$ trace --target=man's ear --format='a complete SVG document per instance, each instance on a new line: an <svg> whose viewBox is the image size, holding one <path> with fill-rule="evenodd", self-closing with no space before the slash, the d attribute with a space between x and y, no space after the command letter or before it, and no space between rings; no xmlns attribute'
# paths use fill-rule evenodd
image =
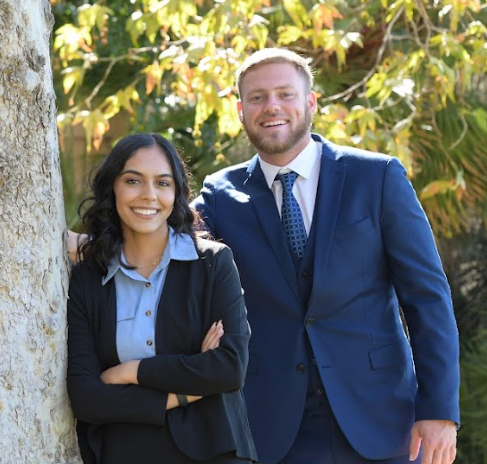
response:
<svg viewBox="0 0 487 464"><path fill-rule="evenodd" d="M241 123L243 123L243 112L242 103L239 99L237 102L237 106L238 116Z"/></svg>
<svg viewBox="0 0 487 464"><path fill-rule="evenodd" d="M307 96L308 107L309 107L310 112L312 115L316 113L317 109L317 98L315 92L311 91L310 91Z"/></svg>

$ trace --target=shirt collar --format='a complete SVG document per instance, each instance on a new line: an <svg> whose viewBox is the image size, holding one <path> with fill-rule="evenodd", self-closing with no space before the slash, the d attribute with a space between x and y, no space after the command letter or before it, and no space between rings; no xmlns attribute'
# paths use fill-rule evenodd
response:
<svg viewBox="0 0 487 464"><path fill-rule="evenodd" d="M320 152L319 143L312 139L311 138L308 144L289 164L281 167L273 165L264 161L259 156L259 162L268 186L270 189L275 179L277 174L293 171L306 179L310 177L315 162Z"/></svg>
<svg viewBox="0 0 487 464"><path fill-rule="evenodd" d="M168 266L171 260L186 261L198 260L198 254L194 242L190 235L183 233L176 233L171 226L169 229L169 235L167 244L161 260L157 267L154 269L153 273L157 272L167 266ZM126 262L122 251L121 260L117 257L114 257L108 267L107 275L102 278L102 285L105 285L117 272L119 270L125 273L128 272L135 272L125 268L121 265L121 261Z"/></svg>

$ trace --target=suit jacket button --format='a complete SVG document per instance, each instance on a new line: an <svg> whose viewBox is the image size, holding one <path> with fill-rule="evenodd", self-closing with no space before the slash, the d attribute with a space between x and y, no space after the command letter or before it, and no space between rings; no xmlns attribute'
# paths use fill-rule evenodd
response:
<svg viewBox="0 0 487 464"><path fill-rule="evenodd" d="M307 326L311 326L314 325L315 321L313 318L310 318L306 319L306 324Z"/></svg>
<svg viewBox="0 0 487 464"><path fill-rule="evenodd" d="M306 370L306 368L304 364L298 364L296 368L296 371L301 374L303 374Z"/></svg>

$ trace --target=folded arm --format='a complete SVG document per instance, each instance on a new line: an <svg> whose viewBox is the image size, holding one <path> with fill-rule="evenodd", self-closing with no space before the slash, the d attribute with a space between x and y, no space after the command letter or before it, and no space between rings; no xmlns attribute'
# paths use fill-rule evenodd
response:
<svg viewBox="0 0 487 464"><path fill-rule="evenodd" d="M219 348L192 355L177 354L173 355L157 355L151 358L143 359L138 367L137 379L139 384L162 391L175 391L192 395L203 396L239 390L243 387L248 360L248 345L250 334L239 276L235 266L231 252L228 248L223 248L216 253L212 266L214 274L212 282L211 295L211 321L222 321L224 329L224 334L221 338Z"/></svg>

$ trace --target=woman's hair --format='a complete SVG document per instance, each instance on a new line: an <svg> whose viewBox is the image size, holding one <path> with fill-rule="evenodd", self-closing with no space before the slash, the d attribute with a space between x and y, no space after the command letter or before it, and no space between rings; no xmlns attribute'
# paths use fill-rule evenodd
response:
<svg viewBox="0 0 487 464"><path fill-rule="evenodd" d="M187 233L194 238L194 231L195 215L189 206L190 191L187 169L174 146L166 139L160 135L140 133L127 136L119 141L100 165L93 170L89 178L89 186L91 191L81 203L78 209L88 239L78 247L78 253L83 259L98 266L106 273L110 261L116 256L120 257L124 241L120 219L116 207L116 200L113 190L114 182L121 173L126 163L139 149L158 146L169 162L172 168L175 185L175 198L173 210L167 221L170 226L177 232Z"/></svg>

